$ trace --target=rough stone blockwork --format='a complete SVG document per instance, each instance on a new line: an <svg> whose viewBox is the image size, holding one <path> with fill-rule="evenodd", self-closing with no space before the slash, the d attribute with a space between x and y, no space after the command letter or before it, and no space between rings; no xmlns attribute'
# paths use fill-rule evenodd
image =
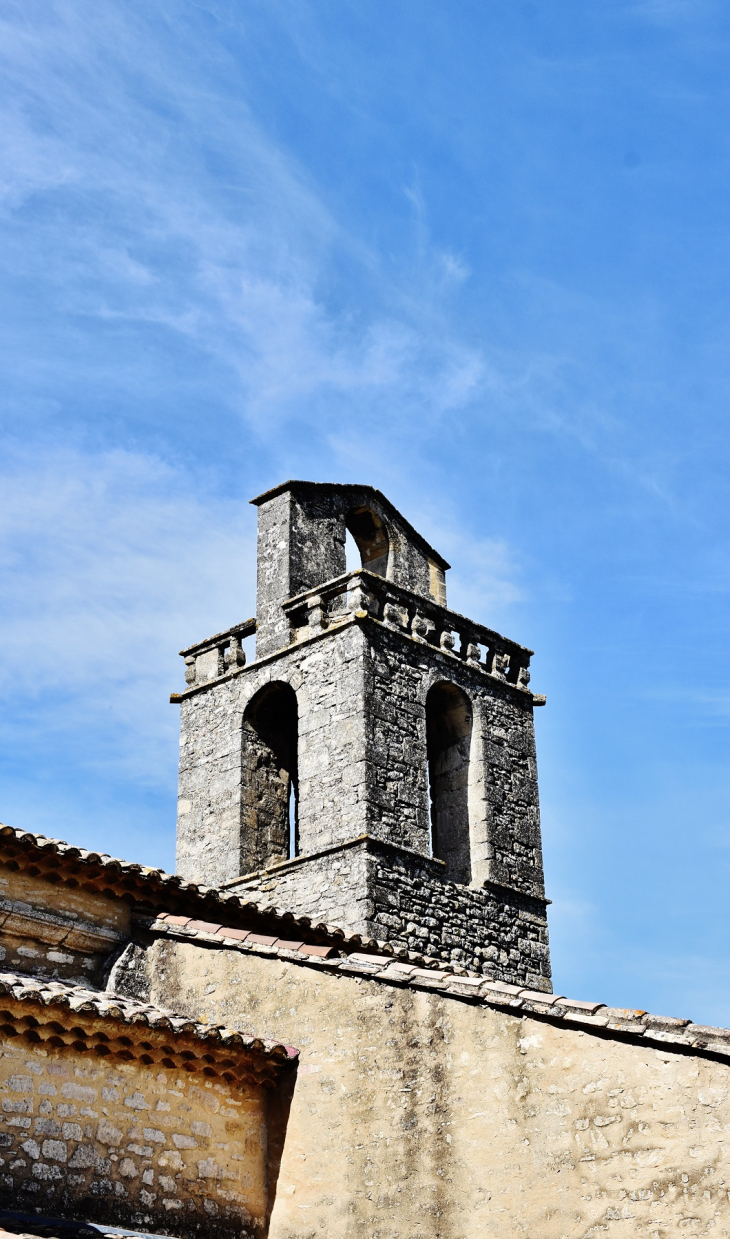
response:
<svg viewBox="0 0 730 1239"><path fill-rule="evenodd" d="M373 903L372 935L440 959L450 960L506 981L549 991L551 987L545 902L488 883L481 889L446 882L430 873L424 862L400 854L393 858L382 852L372 858L370 875Z"/></svg>
<svg viewBox="0 0 730 1239"><path fill-rule="evenodd" d="M266 1211L266 1108L263 1085L273 1086L276 1070L290 1058L286 1048L111 995L13 972L0 972L0 1206L137 1226L190 1239L252 1239L262 1233Z"/></svg>
<svg viewBox="0 0 730 1239"><path fill-rule="evenodd" d="M445 881L442 863L366 838L316 857L308 857L255 876L235 888L282 907L295 907L314 920L326 920L348 930L441 960L453 962L492 977L538 990L550 990L550 968L545 901L489 882L479 889Z"/></svg>
<svg viewBox="0 0 730 1239"><path fill-rule="evenodd" d="M532 698L495 680L478 667L466 665L450 654L381 624L368 623L364 628L367 644L364 662L366 669L365 705L368 734L372 806L370 829L381 837L429 853L430 833L426 747L426 704L430 687L445 682L460 689L468 701L472 717L470 769L467 789L472 881L493 880L542 897L544 893Z"/></svg>
<svg viewBox="0 0 730 1239"><path fill-rule="evenodd" d="M184 878L268 897L276 907L475 969L506 981L549 990L550 973L532 709L543 701L528 690L530 650L446 608L445 562L376 490L290 482L259 499L257 659L247 667L238 640L245 623L185 650L188 688L182 695L177 867ZM363 568L343 573L346 529L359 541ZM353 851L354 840L371 840Z"/></svg>
<svg viewBox="0 0 730 1239"><path fill-rule="evenodd" d="M9 1207L77 1213L108 1223L122 1219L131 1225L189 1235L252 1235L250 1206L261 1217L264 1213L260 1099L243 1097L221 1082L192 1081L182 1073L160 1068L153 1074L137 1063L93 1061L70 1050L50 1057L45 1049L20 1043L6 1046L0 1064L0 1155L0 1199ZM241 1187L238 1163L245 1157L249 1163L260 1162L259 1181Z"/></svg>

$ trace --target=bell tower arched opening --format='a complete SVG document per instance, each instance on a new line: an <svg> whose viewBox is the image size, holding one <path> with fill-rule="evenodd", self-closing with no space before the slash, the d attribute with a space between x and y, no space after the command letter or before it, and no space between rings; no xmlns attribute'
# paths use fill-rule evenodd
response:
<svg viewBox="0 0 730 1239"><path fill-rule="evenodd" d="M357 545L361 559L362 567L382 577L387 577L390 545L387 529L382 519L369 508L361 507L351 510L346 519L346 527Z"/></svg>
<svg viewBox="0 0 730 1239"><path fill-rule="evenodd" d="M298 707L295 691L286 683L274 682L261 689L250 701L244 713L242 741L243 747L241 845L241 873L252 872L296 855L298 848Z"/></svg>
<svg viewBox="0 0 730 1239"><path fill-rule="evenodd" d="M470 830L468 797L469 789L469 769L472 727L472 706L464 692L450 682L439 682L429 690L426 700L426 723L432 850L434 856L446 862L446 877L451 881L468 884L471 880Z"/></svg>

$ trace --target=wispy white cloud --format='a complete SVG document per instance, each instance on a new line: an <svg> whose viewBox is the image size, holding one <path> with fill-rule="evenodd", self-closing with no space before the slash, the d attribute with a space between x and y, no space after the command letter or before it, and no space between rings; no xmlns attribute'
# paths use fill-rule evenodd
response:
<svg viewBox="0 0 730 1239"><path fill-rule="evenodd" d="M154 782L160 777L160 757L177 725L167 704L168 692L183 685L178 648L253 613L254 550L252 513L241 502L227 502L191 493L189 477L149 456L119 451L94 455L54 450L41 457L27 453L7 462L0 483L4 499L0 511L0 561L5 579L0 614L4 658L0 678L3 694L20 710L7 740L17 744L27 712L37 744L43 732L76 726L88 735L98 726L113 736L114 760L131 777ZM102 760L102 751L95 747L88 760Z"/></svg>
<svg viewBox="0 0 730 1239"><path fill-rule="evenodd" d="M246 423L264 437L288 419L300 417L317 401L319 422L336 421L379 395L387 400L390 417L408 416L415 400L429 419L470 403L481 389L484 365L479 350L458 337L438 307L445 286L462 283L468 274L461 259L432 247L408 274L407 289L376 253L341 225L294 156L255 121L241 92L223 107L213 85L217 71L224 76L232 70L221 44L217 46L218 65L192 63L192 49L170 21L147 19L136 8L95 10L82 22L73 3L56 0L29 20L21 9L12 9L0 27L7 71L4 125L12 174L5 186L4 210L16 222L33 209L43 281L56 286L59 307L67 317L157 325L190 341L224 366L234 380L233 403ZM355 265L373 300L357 322L328 293L328 274L335 255ZM206 175L205 162L214 157L230 168L230 182Z"/></svg>
<svg viewBox="0 0 730 1239"><path fill-rule="evenodd" d="M415 460L430 432L468 410L483 427L499 421L569 442L656 498L671 499L671 467L631 439L613 392L604 385L599 399L580 348L568 354L545 341L511 354L479 340L451 310L471 275L466 261L431 237L427 203L417 180L402 191L414 208L405 252L391 255L338 216L335 196L315 181L292 150L256 116L246 95L245 77L220 39L205 43L205 56L196 57L183 10L173 19L137 6L99 7L81 16L71 0L49 0L49 4L11 7L0 25L6 84L2 109L9 174L2 208L10 228L33 222L35 257L7 245L0 260L15 280L37 279L40 299L50 301L69 332L88 333L97 324L159 329L220 368L219 402L254 436L279 450L285 428L304 424L343 460L356 442L358 459L366 459L373 417L392 446L407 429L410 458ZM534 318L589 325L598 335L626 333L625 306L607 323L607 308L535 275L513 276ZM206 10L241 37L234 11L211 1ZM130 366L113 377L133 391L145 381L142 367ZM341 292L342 271L352 271L356 297Z"/></svg>
<svg viewBox="0 0 730 1239"><path fill-rule="evenodd" d="M461 613L476 617L489 626L497 628L503 625L516 604L524 602L528 596L523 563L513 547L504 540L479 537L470 538L455 522L445 522L441 519L432 523L438 531L437 547L455 567L456 572L448 582L450 606ZM517 637L517 633L509 632L508 636Z"/></svg>

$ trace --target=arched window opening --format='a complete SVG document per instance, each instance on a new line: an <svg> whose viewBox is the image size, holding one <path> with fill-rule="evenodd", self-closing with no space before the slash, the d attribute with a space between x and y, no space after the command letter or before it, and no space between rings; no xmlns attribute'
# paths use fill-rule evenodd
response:
<svg viewBox="0 0 730 1239"><path fill-rule="evenodd" d="M471 880L468 797L469 765L472 725L472 708L466 695L453 684L442 682L431 687L426 700L426 719L428 774L433 855L446 862L446 875L450 881L468 884Z"/></svg>
<svg viewBox="0 0 730 1239"><path fill-rule="evenodd" d="M389 549L389 540L387 530L381 518L369 509L364 507L352 510L346 521L347 530L351 533L359 550L362 567L383 577L387 576Z"/></svg>
<svg viewBox="0 0 730 1239"><path fill-rule="evenodd" d="M262 688L253 698L245 711L243 723L243 762L241 860L241 873L251 872L298 854L298 791L297 768L298 716L296 694L288 684L276 682Z"/></svg>

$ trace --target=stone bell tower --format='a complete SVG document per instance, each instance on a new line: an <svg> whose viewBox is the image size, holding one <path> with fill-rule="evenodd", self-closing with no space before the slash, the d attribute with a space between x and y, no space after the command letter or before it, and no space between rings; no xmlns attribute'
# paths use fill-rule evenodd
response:
<svg viewBox="0 0 730 1239"><path fill-rule="evenodd" d="M187 689L171 698L182 705L177 871L192 882L229 889L302 916L478 969L496 978L547 991L551 989L532 710L545 701L528 690L531 651L446 608L445 574L449 565L377 490L370 487L290 481L258 497L257 616L184 650ZM363 567L346 571L345 540L348 530L358 545ZM256 633L256 657L247 664L241 641Z"/></svg>

